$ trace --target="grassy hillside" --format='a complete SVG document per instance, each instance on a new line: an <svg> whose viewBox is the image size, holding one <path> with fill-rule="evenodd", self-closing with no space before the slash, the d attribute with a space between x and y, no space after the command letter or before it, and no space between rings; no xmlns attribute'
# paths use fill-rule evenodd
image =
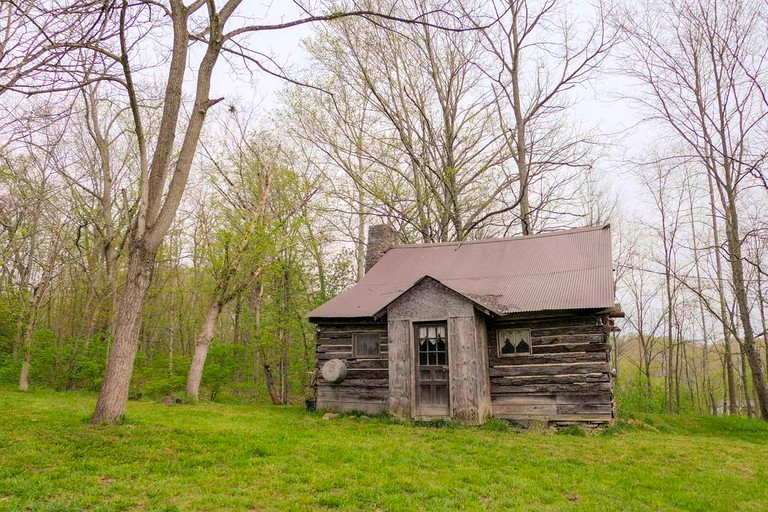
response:
<svg viewBox="0 0 768 512"><path fill-rule="evenodd" d="M582 431L515 433L497 421L479 429L450 425L439 428L393 423L385 419L349 417L326 421L297 407L205 404L168 406L147 402L130 402L126 424L114 427L91 427L86 422L95 402L95 395L36 391L25 394L0 387L0 510L452 510L768 510L768 426L756 421L722 418L645 416L618 425L601 434L582 435Z"/></svg>

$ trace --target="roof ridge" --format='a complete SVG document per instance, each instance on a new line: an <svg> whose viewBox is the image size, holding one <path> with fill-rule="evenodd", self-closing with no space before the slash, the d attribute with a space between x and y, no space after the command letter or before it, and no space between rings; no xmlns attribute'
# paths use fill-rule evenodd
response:
<svg viewBox="0 0 768 512"><path fill-rule="evenodd" d="M408 248L440 247L445 246L455 246L514 241L522 241L532 239L566 235L601 230L610 228L610 223L605 224L567 229L539 233L532 235L518 235L509 237L493 238L488 238L476 240L412 244L397 244L392 246L387 252L395 249Z"/></svg>

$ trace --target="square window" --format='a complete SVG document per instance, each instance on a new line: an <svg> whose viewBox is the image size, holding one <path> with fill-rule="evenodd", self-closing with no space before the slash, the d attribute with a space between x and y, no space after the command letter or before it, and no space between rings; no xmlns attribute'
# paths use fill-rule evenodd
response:
<svg viewBox="0 0 768 512"><path fill-rule="evenodd" d="M378 333L357 333L353 335L353 355L357 357L372 357L370 356L378 357L380 354L380 337Z"/></svg>
<svg viewBox="0 0 768 512"><path fill-rule="evenodd" d="M508 357L516 355L528 355L532 353L530 338L530 330L526 329L504 329L497 332L498 357Z"/></svg>

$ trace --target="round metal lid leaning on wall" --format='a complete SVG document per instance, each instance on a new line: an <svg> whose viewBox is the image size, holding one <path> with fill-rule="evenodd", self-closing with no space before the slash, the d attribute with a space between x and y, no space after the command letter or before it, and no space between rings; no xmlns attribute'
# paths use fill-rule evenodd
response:
<svg viewBox="0 0 768 512"><path fill-rule="evenodd" d="M323 364L321 371L323 379L330 383L340 383L346 378L347 372L347 367L344 361L340 359L331 359Z"/></svg>

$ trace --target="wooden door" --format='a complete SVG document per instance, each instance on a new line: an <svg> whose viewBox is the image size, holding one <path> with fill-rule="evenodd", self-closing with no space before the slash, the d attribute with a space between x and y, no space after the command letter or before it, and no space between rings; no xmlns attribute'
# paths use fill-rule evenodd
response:
<svg viewBox="0 0 768 512"><path fill-rule="evenodd" d="M418 364L417 379L418 401L419 416L446 417L450 416L449 401L449 381L447 335L446 322L430 323L416 324L415 329Z"/></svg>

